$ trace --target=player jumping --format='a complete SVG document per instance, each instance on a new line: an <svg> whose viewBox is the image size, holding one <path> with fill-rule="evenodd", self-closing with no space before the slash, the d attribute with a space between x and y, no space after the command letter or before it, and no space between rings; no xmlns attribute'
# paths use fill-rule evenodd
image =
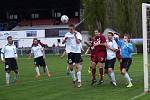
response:
<svg viewBox="0 0 150 100"><path fill-rule="evenodd" d="M77 87L81 87L82 86L81 81L81 68L80 64L81 60L81 45L82 37L80 33L75 30L75 25L71 24L70 26L69 24L69 32L66 33L64 39L62 43L64 43L62 44L66 43L66 52L68 55L68 62L71 75L73 79L73 83L75 84L77 80ZM77 79L76 76L75 71L73 69L73 63L75 63L77 68Z"/></svg>

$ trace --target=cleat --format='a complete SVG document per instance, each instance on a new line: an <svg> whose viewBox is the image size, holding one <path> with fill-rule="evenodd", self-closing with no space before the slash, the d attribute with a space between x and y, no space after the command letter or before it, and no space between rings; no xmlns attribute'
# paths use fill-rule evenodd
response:
<svg viewBox="0 0 150 100"><path fill-rule="evenodd" d="M76 81L72 81L73 85L76 85L77 83L77 79Z"/></svg>
<svg viewBox="0 0 150 100"><path fill-rule="evenodd" d="M79 88L82 86L81 82L78 82L77 85L78 89Z"/></svg>
<svg viewBox="0 0 150 100"><path fill-rule="evenodd" d="M96 80L92 80L92 81L91 85L94 86L95 86L97 81Z"/></svg>
<svg viewBox="0 0 150 100"><path fill-rule="evenodd" d="M34 76L38 79L40 76L41 75L38 75Z"/></svg>
<svg viewBox="0 0 150 100"><path fill-rule="evenodd" d="M103 83L104 81L103 80L99 80L97 83L97 85L99 85Z"/></svg>
<svg viewBox="0 0 150 100"><path fill-rule="evenodd" d="M134 84L130 83L125 87L129 88L133 86L133 85Z"/></svg>
<svg viewBox="0 0 150 100"><path fill-rule="evenodd" d="M67 69L66 74L66 76L69 76L70 73Z"/></svg>
<svg viewBox="0 0 150 100"><path fill-rule="evenodd" d="M88 68L88 73L91 74L91 67Z"/></svg>
<svg viewBox="0 0 150 100"><path fill-rule="evenodd" d="M8 83L6 83L6 86L9 87L11 85Z"/></svg>
<svg viewBox="0 0 150 100"><path fill-rule="evenodd" d="M116 82L112 82L110 83L114 86L117 86Z"/></svg>

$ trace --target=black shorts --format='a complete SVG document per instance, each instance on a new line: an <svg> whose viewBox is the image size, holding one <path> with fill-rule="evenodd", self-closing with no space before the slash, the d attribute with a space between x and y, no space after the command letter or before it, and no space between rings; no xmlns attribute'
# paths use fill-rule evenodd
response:
<svg viewBox="0 0 150 100"><path fill-rule="evenodd" d="M43 57L44 56L39 57L34 59L34 64L38 67L45 67L46 65L45 61Z"/></svg>
<svg viewBox="0 0 150 100"><path fill-rule="evenodd" d="M18 70L18 67L17 62L15 58L5 58L5 71L13 71Z"/></svg>
<svg viewBox="0 0 150 100"><path fill-rule="evenodd" d="M105 65L105 69L111 68L114 69L115 61L116 63L116 58L110 60L106 60Z"/></svg>
<svg viewBox="0 0 150 100"><path fill-rule="evenodd" d="M81 53L68 53L68 64L79 63L80 63L82 59L81 58Z"/></svg>
<svg viewBox="0 0 150 100"><path fill-rule="evenodd" d="M122 68L124 68L128 71L132 62L132 58L122 58Z"/></svg>

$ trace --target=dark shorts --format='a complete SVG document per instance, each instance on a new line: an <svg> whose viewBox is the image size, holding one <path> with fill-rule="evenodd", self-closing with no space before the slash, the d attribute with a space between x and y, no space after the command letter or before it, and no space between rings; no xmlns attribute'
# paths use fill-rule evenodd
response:
<svg viewBox="0 0 150 100"><path fill-rule="evenodd" d="M99 52L101 53L93 54L91 56L91 61L97 63L104 63L106 60L106 52Z"/></svg>
<svg viewBox="0 0 150 100"><path fill-rule="evenodd" d="M122 58L122 63L121 67L126 69L128 71L132 62L132 58Z"/></svg>
<svg viewBox="0 0 150 100"><path fill-rule="evenodd" d="M15 58L6 58L5 61L5 71L13 71L18 70L18 67L17 62Z"/></svg>
<svg viewBox="0 0 150 100"><path fill-rule="evenodd" d="M105 69L111 68L114 69L115 61L116 63L116 58L110 60L106 60L105 65Z"/></svg>
<svg viewBox="0 0 150 100"><path fill-rule="evenodd" d="M45 67L46 65L45 61L43 57L44 56L39 57L34 59L34 64L39 67Z"/></svg>
<svg viewBox="0 0 150 100"><path fill-rule="evenodd" d="M68 53L68 64L79 63L82 61L81 54L82 53Z"/></svg>

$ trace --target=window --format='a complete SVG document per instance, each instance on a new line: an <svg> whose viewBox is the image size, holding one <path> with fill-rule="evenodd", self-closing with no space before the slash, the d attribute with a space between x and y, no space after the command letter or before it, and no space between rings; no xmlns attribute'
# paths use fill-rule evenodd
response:
<svg viewBox="0 0 150 100"><path fill-rule="evenodd" d="M10 20L16 19L14 20L18 19L18 15L16 14L11 14L9 17Z"/></svg>
<svg viewBox="0 0 150 100"><path fill-rule="evenodd" d="M39 18L39 14L32 14L31 17L33 19L38 19Z"/></svg>

